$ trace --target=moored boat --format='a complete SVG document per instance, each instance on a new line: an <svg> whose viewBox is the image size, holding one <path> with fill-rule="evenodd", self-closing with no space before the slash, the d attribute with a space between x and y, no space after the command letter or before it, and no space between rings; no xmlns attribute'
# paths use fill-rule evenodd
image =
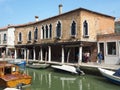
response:
<svg viewBox="0 0 120 90"><path fill-rule="evenodd" d="M21 66L25 66L26 65L26 61L23 61L15 63L16 65Z"/></svg>
<svg viewBox="0 0 120 90"><path fill-rule="evenodd" d="M19 67L13 64L3 63L4 64L0 64L0 86L3 87L15 87L20 84L25 85L31 84L32 77L26 74L24 74L20 73L19 68Z"/></svg>
<svg viewBox="0 0 120 90"><path fill-rule="evenodd" d="M25 66L26 65L26 61L24 60L14 59L16 60L9 60L8 63L14 64L20 66Z"/></svg>
<svg viewBox="0 0 120 90"><path fill-rule="evenodd" d="M75 74L84 75L85 73L77 67L72 66L68 65L52 65L51 67L55 69L64 71L69 72Z"/></svg>
<svg viewBox="0 0 120 90"><path fill-rule="evenodd" d="M110 81L116 84L119 84L120 86L120 76L116 76L115 74L117 73L114 71L113 71L101 68L98 68L98 69L105 78L106 78Z"/></svg>
<svg viewBox="0 0 120 90"><path fill-rule="evenodd" d="M27 64L26 66L30 68L37 69L44 69L50 66L50 64L42 63L34 63L32 64Z"/></svg>

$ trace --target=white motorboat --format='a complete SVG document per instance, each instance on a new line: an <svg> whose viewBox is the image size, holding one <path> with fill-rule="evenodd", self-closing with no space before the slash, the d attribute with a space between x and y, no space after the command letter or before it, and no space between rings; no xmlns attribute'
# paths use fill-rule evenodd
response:
<svg viewBox="0 0 120 90"><path fill-rule="evenodd" d="M120 76L116 76L114 71L101 68L98 68L98 69L104 77L108 79L108 80L112 82L120 85Z"/></svg>
<svg viewBox="0 0 120 90"><path fill-rule="evenodd" d="M51 67L55 69L56 69L68 72L81 75L81 74L84 75L84 72L77 68L73 66L67 65L52 65Z"/></svg>

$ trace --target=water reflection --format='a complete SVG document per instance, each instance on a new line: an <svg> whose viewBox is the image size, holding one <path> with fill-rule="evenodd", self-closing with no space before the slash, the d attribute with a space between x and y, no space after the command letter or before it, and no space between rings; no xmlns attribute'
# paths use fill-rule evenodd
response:
<svg viewBox="0 0 120 90"><path fill-rule="evenodd" d="M89 75L81 76L73 75L69 74L57 73L53 71L48 69L49 70L40 70L30 69L26 69L26 72L33 77L32 80L32 85L29 87L23 89L26 90L119 90L120 86L113 84L108 82L105 78L96 76Z"/></svg>
<svg viewBox="0 0 120 90"><path fill-rule="evenodd" d="M53 70L49 69L42 70L30 69L28 68L24 70L25 72L23 73L26 73L32 76L32 84L30 86L22 88L24 89L22 90L119 90L120 86L114 84L107 81L105 78L91 75L80 76L68 74L54 72ZM2 88L1 90L3 90Z"/></svg>

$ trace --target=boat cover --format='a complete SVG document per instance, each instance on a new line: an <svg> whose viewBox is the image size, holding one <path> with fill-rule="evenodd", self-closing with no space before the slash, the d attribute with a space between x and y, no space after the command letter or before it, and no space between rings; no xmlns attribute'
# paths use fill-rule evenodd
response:
<svg viewBox="0 0 120 90"><path fill-rule="evenodd" d="M120 68L117 70L116 71L113 75L118 76L120 77Z"/></svg>

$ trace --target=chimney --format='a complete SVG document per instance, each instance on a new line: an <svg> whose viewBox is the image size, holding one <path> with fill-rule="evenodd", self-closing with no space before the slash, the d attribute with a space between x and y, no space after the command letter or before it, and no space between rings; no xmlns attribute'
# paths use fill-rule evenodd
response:
<svg viewBox="0 0 120 90"><path fill-rule="evenodd" d="M39 19L39 17L37 16L35 16L35 21L38 21Z"/></svg>
<svg viewBox="0 0 120 90"><path fill-rule="evenodd" d="M63 5L61 3L59 6L59 14L62 14L62 9Z"/></svg>

